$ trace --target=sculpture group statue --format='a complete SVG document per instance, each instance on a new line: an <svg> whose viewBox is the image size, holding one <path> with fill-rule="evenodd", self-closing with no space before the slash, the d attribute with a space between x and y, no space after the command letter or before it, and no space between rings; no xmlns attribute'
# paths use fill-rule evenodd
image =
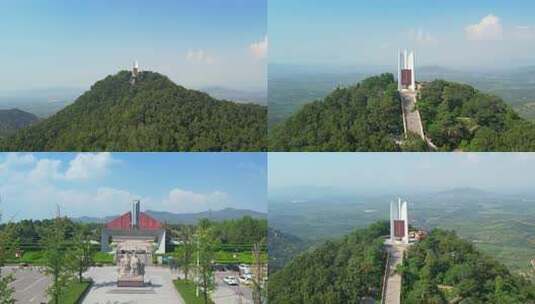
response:
<svg viewBox="0 0 535 304"><path fill-rule="evenodd" d="M143 261L134 253L125 253L119 261L119 267L118 271L119 273L119 277L134 277L143 276L145 273L145 265Z"/></svg>

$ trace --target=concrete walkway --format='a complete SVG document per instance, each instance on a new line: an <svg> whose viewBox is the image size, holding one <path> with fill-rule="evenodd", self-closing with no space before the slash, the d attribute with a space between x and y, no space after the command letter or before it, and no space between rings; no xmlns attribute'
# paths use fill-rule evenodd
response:
<svg viewBox="0 0 535 304"><path fill-rule="evenodd" d="M386 272L387 277L386 282L385 289L385 298L383 299L383 303L388 304L401 304L401 286L402 280L401 275L395 272L397 265L401 264L403 259L403 254L407 246L401 245L390 245L385 247L389 255L389 267Z"/></svg>
<svg viewBox="0 0 535 304"><path fill-rule="evenodd" d="M94 284L82 304L168 304L184 304L183 300L176 290L172 282L175 276L169 269L162 267L147 266L145 270L145 281L152 283L146 287L134 288L119 288L116 283L117 277L117 267L113 266L109 267L93 267L84 275L90 277L94 280Z"/></svg>
<svg viewBox="0 0 535 304"><path fill-rule="evenodd" d="M421 119L419 112L416 108L416 99L417 93L409 91L401 91L400 93L401 97L403 117L404 127L406 135L409 132L417 135L425 141L425 137L422 124Z"/></svg>

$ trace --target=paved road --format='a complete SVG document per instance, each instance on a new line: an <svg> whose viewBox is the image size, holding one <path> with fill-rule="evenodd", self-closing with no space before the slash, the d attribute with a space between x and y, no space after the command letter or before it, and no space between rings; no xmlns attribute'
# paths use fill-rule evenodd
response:
<svg viewBox="0 0 535 304"><path fill-rule="evenodd" d="M406 130L404 131L408 132L413 133L419 136L425 140L422 123L419 112L417 111L415 106L416 104L416 92L401 91L400 93L402 102L402 107L404 119Z"/></svg>
<svg viewBox="0 0 535 304"><path fill-rule="evenodd" d="M389 267L387 275L388 276L386 284L385 300L384 303L387 304L401 304L401 283L402 279L400 274L395 273L396 266L402 263L403 257L403 253L406 247L402 246L392 245L394 246L387 246L386 249L390 254Z"/></svg>
<svg viewBox="0 0 535 304"><path fill-rule="evenodd" d="M243 285L235 286L230 286L226 284L223 280L224 276L231 275L238 277L238 272L216 272L215 276L216 278L216 288L212 296L213 301L217 304L248 304L252 303L252 290L248 287Z"/></svg>
<svg viewBox="0 0 535 304"><path fill-rule="evenodd" d="M18 266L10 267L12 266L7 266L2 269L3 273L13 273L15 276L15 281L10 284L11 287L14 287L15 291L14 297L18 303L27 303L31 304L34 303L46 303L47 301L46 290L50 283L50 279L43 274L35 267L29 267L19 268Z"/></svg>
<svg viewBox="0 0 535 304"><path fill-rule="evenodd" d="M91 277L95 282L93 286L82 303L87 304L149 304L153 303L158 304L183 304L184 302L176 290L172 282L176 276L167 268L159 267L146 267L145 282L151 281L151 285L146 287L138 288L119 288L116 283L117 277L117 266L110 266L108 267L92 267L84 276Z"/></svg>

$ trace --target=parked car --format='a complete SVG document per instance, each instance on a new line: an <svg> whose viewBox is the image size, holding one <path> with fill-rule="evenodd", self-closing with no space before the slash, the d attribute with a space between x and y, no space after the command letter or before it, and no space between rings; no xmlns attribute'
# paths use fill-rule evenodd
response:
<svg viewBox="0 0 535 304"><path fill-rule="evenodd" d="M252 283L252 279L250 277L246 276L240 275L239 280L240 284L248 285Z"/></svg>
<svg viewBox="0 0 535 304"><path fill-rule="evenodd" d="M234 276L225 276L223 280L227 285L237 285L239 284L238 279Z"/></svg>

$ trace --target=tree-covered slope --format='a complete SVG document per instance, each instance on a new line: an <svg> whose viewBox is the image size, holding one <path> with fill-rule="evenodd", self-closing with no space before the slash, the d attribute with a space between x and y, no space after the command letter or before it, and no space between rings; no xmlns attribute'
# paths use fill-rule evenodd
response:
<svg viewBox="0 0 535 304"><path fill-rule="evenodd" d="M491 258L482 254L470 243L457 237L455 233L441 230L433 230L426 239L412 246L406 253L406 258L400 269L403 277L402 292L402 303L411 304L425 304L429 303L438 304L446 303L479 304L487 303L502 304L524 304L535 303L535 284L516 275L511 274L505 266Z"/></svg>
<svg viewBox="0 0 535 304"><path fill-rule="evenodd" d="M273 127L269 135L270 150L275 151L428 151L427 145L417 137L412 135L407 139L403 137L403 127L399 96L393 74L384 74L366 79L355 86L337 89L322 100L310 103L281 123ZM466 151L535 151L535 123L523 119L499 97L483 93L470 86L441 80L425 83L419 94L417 105L423 121L425 133L441 151L461 150Z"/></svg>
<svg viewBox="0 0 535 304"><path fill-rule="evenodd" d="M301 253L310 244L296 236L282 232L273 228L269 227L268 230L269 272L272 273L280 270L284 266L295 256Z"/></svg>
<svg viewBox="0 0 535 304"><path fill-rule="evenodd" d="M296 303L319 304L360 303L363 297L376 297L380 296L385 259L382 236L388 233L388 225L384 222L370 225L367 229L357 230L340 240L329 241L312 251L306 252L294 258L282 269L270 275L269 304L292 304Z"/></svg>
<svg viewBox="0 0 535 304"><path fill-rule="evenodd" d="M38 117L33 114L17 109L9 109L7 110L0 110L0 136L3 136L11 134L20 129L35 123L39 120Z"/></svg>
<svg viewBox="0 0 535 304"><path fill-rule="evenodd" d="M257 151L266 150L267 120L267 107L251 104L239 104L227 101L219 101L202 92L186 89L175 84L166 77L152 72L143 72L140 79L132 86L130 72L122 71L96 83L73 103L46 120L24 129L5 139L1 146L2 150L31 151L222 151Z"/></svg>
<svg viewBox="0 0 535 304"><path fill-rule="evenodd" d="M466 151L535 151L535 124L521 118L503 101L498 97L482 93L470 86L441 80L436 80L425 84L420 93L417 105L421 115L426 133L441 150L448 151L458 149Z"/></svg>
<svg viewBox="0 0 535 304"><path fill-rule="evenodd" d="M394 141L403 134L403 127L399 94L392 74L384 74L379 76L369 78L354 86L343 88L338 88L322 100L305 105L302 109L280 124L274 127L270 132L269 138L270 150L275 151L396 151L401 149Z"/></svg>

